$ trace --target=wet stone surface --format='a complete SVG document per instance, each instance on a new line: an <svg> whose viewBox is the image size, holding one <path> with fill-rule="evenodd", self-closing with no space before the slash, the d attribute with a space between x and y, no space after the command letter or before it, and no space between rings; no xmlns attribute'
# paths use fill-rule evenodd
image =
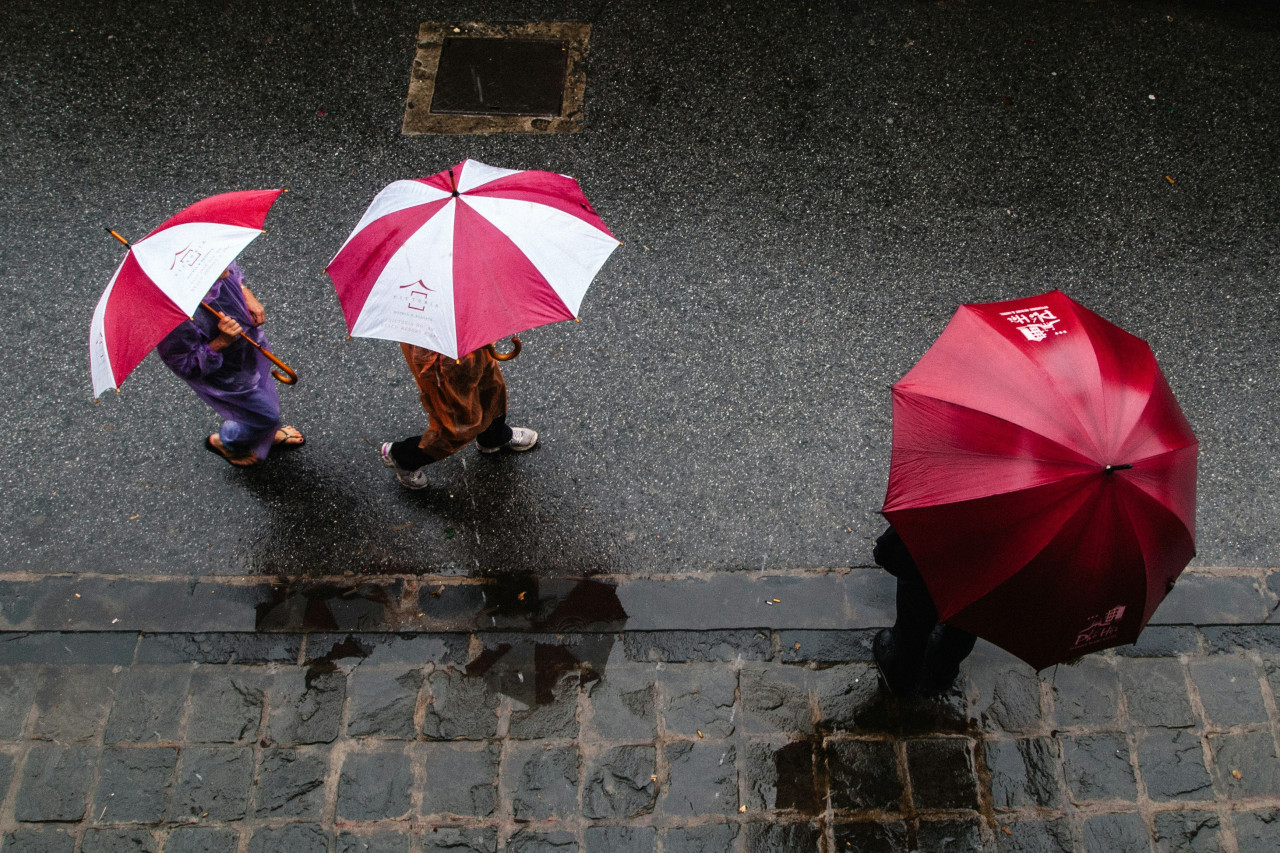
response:
<svg viewBox="0 0 1280 853"><path fill-rule="evenodd" d="M0 732L0 828L8 850L398 851L602 850L751 851L835 850L1059 851L1271 849L1280 821L1280 774L1274 713L1280 656L1206 651L1169 657L1108 655L1041 676L981 645L950 692L937 698L900 701L884 694L870 662L831 660L840 638L784 647L781 632L768 634L769 657L655 660L649 643L629 644L625 635L352 636L328 633L279 637L293 658L244 664L261 646L255 636L198 643L134 643L134 660L97 665L0 662L0 695L14 716ZM1215 704L1202 700L1207 684L1256 689L1263 718L1251 696ZM665 649L715 649L723 634L702 642L688 636ZM187 657L157 664L156 648Z"/></svg>

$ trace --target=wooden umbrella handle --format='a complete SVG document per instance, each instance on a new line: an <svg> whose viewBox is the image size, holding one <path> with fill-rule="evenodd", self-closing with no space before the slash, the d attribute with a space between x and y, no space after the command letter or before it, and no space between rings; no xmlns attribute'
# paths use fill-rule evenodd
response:
<svg viewBox="0 0 1280 853"><path fill-rule="evenodd" d="M520 354L522 347L521 340L516 336L512 336L513 349L507 353L499 353L494 344L487 345L487 349L492 357L496 360L504 362L509 361L515 358Z"/></svg>
<svg viewBox="0 0 1280 853"><path fill-rule="evenodd" d="M295 384L298 379L296 372L271 352L263 347L242 331L239 336L247 341L281 370L271 370L272 376L283 384L290 385ZM225 319L226 315L204 302L200 302L202 306L220 319Z"/></svg>

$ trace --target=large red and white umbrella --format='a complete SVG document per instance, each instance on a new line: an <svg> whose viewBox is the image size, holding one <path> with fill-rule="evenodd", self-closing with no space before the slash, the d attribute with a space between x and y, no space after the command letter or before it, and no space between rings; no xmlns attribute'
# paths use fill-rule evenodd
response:
<svg viewBox="0 0 1280 853"><path fill-rule="evenodd" d="M576 318L584 292L619 242L604 225L573 178L544 171L513 171L469 160L430 177L394 182L379 193L326 270L335 285L350 335L402 341L458 358L511 334L548 323Z"/></svg>
<svg viewBox="0 0 1280 853"><path fill-rule="evenodd" d="M155 346L180 323L191 317L210 288L235 257L259 235L270 207L285 189L235 191L208 197L182 210L138 241L133 242L96 306L90 330L90 359L94 395L119 386Z"/></svg>

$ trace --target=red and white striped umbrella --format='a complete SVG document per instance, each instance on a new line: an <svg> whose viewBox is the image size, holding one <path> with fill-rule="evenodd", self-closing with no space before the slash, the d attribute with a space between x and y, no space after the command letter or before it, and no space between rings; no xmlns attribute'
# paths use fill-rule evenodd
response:
<svg viewBox="0 0 1280 853"><path fill-rule="evenodd" d="M235 191L208 197L176 214L140 240L133 242L96 306L90 330L90 359L94 395L119 386L146 356L177 325L191 317L216 280L241 251L260 234L268 211L284 189Z"/></svg>
<svg viewBox="0 0 1280 853"><path fill-rule="evenodd" d="M548 323L575 318L588 285L619 243L601 221L573 178L544 171L512 171L469 160L428 178L396 181L380 192L326 270L335 285L350 335L407 342L457 358L514 333Z"/></svg>

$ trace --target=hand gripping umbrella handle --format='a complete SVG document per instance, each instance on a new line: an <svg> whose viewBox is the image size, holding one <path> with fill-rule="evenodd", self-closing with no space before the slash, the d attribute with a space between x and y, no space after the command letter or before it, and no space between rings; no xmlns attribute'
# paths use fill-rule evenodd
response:
<svg viewBox="0 0 1280 853"><path fill-rule="evenodd" d="M242 331L239 335L257 349L268 359L281 370L271 370L272 376L280 382L287 385L295 384L298 378L296 372L271 352L263 347ZM220 319L225 319L226 315L204 302L200 305Z"/></svg>
<svg viewBox="0 0 1280 853"><path fill-rule="evenodd" d="M514 347L509 353L499 353L493 344L487 345L487 349L489 353L495 360L504 362L514 359L520 354L522 347L519 337L513 336L512 341Z"/></svg>

